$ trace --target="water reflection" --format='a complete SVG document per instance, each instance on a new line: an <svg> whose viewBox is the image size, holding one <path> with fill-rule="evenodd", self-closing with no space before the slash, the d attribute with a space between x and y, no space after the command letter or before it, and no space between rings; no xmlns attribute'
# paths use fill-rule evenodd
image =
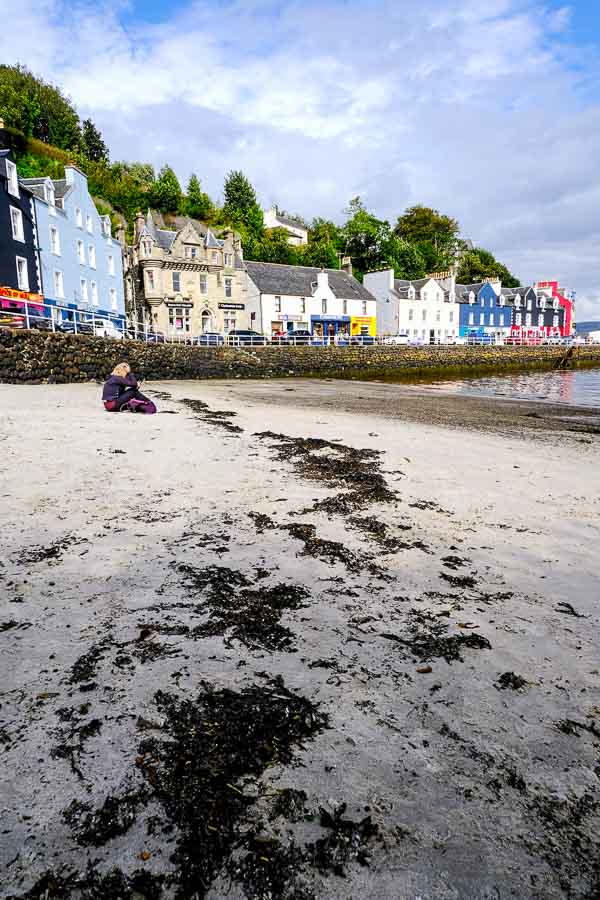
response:
<svg viewBox="0 0 600 900"><path fill-rule="evenodd" d="M600 406L600 369L589 369L530 373L487 377L455 381L437 382L429 386L430 390L474 396L488 396L571 404L581 406Z"/></svg>

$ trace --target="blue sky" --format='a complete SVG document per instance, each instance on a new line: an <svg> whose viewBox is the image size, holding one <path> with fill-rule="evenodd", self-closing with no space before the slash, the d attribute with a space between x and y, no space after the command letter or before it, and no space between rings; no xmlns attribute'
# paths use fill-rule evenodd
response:
<svg viewBox="0 0 600 900"><path fill-rule="evenodd" d="M22 63L66 88L82 115L91 115L103 132L114 158L173 164L183 184L194 170L212 195L218 199L226 172L241 167L253 182L264 205L276 202L289 211L340 219L348 200L359 193L374 213L392 220L407 206L421 201L459 218L464 235L495 252L524 282L555 277L578 292L580 318L600 317L600 89L599 70L600 18L591 0L303 0L209 0L74 2L63 0L4 0L11 27L0 34L0 59Z"/></svg>

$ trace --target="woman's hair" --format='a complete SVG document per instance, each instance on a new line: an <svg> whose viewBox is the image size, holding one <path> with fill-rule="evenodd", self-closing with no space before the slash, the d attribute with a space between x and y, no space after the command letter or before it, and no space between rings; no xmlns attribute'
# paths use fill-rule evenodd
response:
<svg viewBox="0 0 600 900"><path fill-rule="evenodd" d="M111 374L114 376L124 377L131 373L130 365L126 362L121 362L114 368Z"/></svg>

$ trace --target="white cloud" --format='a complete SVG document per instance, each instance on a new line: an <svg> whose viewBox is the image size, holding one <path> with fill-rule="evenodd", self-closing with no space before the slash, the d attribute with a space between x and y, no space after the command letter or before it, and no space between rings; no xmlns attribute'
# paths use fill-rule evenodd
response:
<svg viewBox="0 0 600 900"><path fill-rule="evenodd" d="M180 8L165 24L134 22L125 4L67 6L66 0L8 0L11 29L0 34L0 58L16 62L15 47L31 47L29 58L19 60L64 87L84 114L91 114L106 136L114 158L141 158L159 165L169 160L184 181L194 169L214 196L219 194L225 172L240 167L251 177L266 204L274 201L304 214L339 217L349 198L361 192L376 213L393 219L408 204L424 201L460 218L465 234L488 246L526 281L555 275L579 292L579 316L600 315L599 176L594 162L600 157L600 97L592 95L591 53L570 44L570 8L529 0L422 0L418 5L402 0L281 0L232 0L218 4L204 0Z"/></svg>

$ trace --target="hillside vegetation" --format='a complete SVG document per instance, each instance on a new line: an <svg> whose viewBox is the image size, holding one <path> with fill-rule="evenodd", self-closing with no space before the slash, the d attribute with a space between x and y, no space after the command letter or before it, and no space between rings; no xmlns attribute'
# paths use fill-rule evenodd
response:
<svg viewBox="0 0 600 900"><path fill-rule="evenodd" d="M266 229L254 188L242 171L231 172L225 176L222 206L214 201L203 189L197 174L191 172L186 188L182 188L172 167L165 163L157 173L151 164L142 162L110 161L109 151L92 119L81 120L72 102L57 87L46 83L23 67L0 65L0 115L5 121L4 139L14 152L21 177L63 177L64 163L75 162L87 175L89 187L100 211L111 215L113 226L124 221L130 238L136 211L151 207L162 212L168 222L169 215L186 214L210 224L217 233L229 226L240 232L246 259L270 262L339 268L341 256L350 255L357 278L377 268L393 267L397 278L420 278L430 272L446 270L459 257L458 281L469 284L485 277L498 276L506 286L518 285L518 280L489 251L479 248L469 249L461 239L458 220L418 204L399 214L394 225L373 215L358 196L348 203L342 224L316 217L308 224L310 242L302 247L289 246L284 229Z"/></svg>

